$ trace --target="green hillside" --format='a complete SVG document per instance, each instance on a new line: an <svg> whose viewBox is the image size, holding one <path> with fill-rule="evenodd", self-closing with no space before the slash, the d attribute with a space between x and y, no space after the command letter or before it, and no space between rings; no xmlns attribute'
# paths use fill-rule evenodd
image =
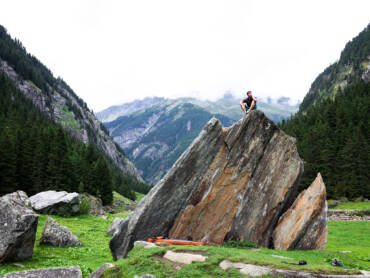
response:
<svg viewBox="0 0 370 278"><path fill-rule="evenodd" d="M359 35L347 43L340 56L339 60L328 67L318 76L312 84L310 89L300 105L300 112L304 112L311 106L321 102L326 99L329 98L333 99L349 84L363 80L369 83L370 79L370 23Z"/></svg>

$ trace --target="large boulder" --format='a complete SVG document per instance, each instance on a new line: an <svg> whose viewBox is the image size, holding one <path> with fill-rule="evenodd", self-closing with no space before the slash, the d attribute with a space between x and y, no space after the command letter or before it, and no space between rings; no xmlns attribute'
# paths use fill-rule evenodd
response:
<svg viewBox="0 0 370 278"><path fill-rule="evenodd" d="M44 214L57 214L61 215L66 214L72 215L79 212L79 206L80 198L78 193L68 193L64 191L55 191L52 190L48 191L44 191L30 197L31 204L33 209L38 212Z"/></svg>
<svg viewBox="0 0 370 278"><path fill-rule="evenodd" d="M25 203L27 203L27 195L23 192L19 191L14 193L8 194L0 198L0 263L8 261L17 261L26 259L32 257L35 240L38 221L38 215L36 214L30 209L26 207Z"/></svg>
<svg viewBox="0 0 370 278"><path fill-rule="evenodd" d="M40 240L40 245L50 245L60 247L81 246L82 244L79 240L68 228L64 226L60 226L55 220L50 217L49 216L43 228L42 234Z"/></svg>
<svg viewBox="0 0 370 278"><path fill-rule="evenodd" d="M125 257L135 241L159 235L183 239L201 240L210 244L221 244L225 239L244 240L252 241L266 247L271 246L272 233L279 218L292 203L297 190L297 185L303 169L303 162L299 157L294 139L283 132L260 111L253 111L229 128L223 128L219 121L213 118L206 125L199 135L177 161L167 174L141 201L133 213L122 224L109 243L114 260Z"/></svg>
<svg viewBox="0 0 370 278"><path fill-rule="evenodd" d="M327 212L326 189L320 173L319 173L314 181L307 190L303 191L297 198L291 207L280 218L277 226L273 234L273 242L276 249L288 250L297 249L325 249L327 236Z"/></svg>
<svg viewBox="0 0 370 278"><path fill-rule="evenodd" d="M41 278L39 277L46 278L82 278L82 274L81 270L79 266L74 266L72 267L48 268L42 269L38 269L16 272L7 274L0 276L0 278Z"/></svg>

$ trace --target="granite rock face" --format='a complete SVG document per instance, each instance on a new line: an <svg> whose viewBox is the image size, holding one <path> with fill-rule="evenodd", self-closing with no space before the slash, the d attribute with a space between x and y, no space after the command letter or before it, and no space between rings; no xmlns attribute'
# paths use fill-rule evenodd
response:
<svg viewBox="0 0 370 278"><path fill-rule="evenodd" d="M52 190L48 191L44 191L30 197L31 204L33 209L38 212L44 214L58 214L62 212L67 212L72 215L79 212L79 206L80 198L78 193L68 193L64 191L55 191Z"/></svg>
<svg viewBox="0 0 370 278"><path fill-rule="evenodd" d="M162 235L182 239L190 239L218 245L227 239L252 241L269 248L272 244L271 236L279 218L293 202L299 179L303 171L303 163L298 154L294 139L283 132L260 111L253 111L231 127L224 129L217 119L211 119L206 125L199 135L177 161L168 173L141 201L134 212L122 223L110 242L110 246L114 259L125 257L136 240L145 240L149 237Z"/></svg>
<svg viewBox="0 0 370 278"><path fill-rule="evenodd" d="M13 261L17 261L26 259L32 257L35 240L38 221L38 215L34 213L31 209L27 208L25 204L28 199L27 195L22 191L18 191L13 193L5 195L0 198L0 262Z"/></svg>
<svg viewBox="0 0 370 278"><path fill-rule="evenodd" d="M326 190L322 177L319 173L314 181L307 190L303 191L297 198L292 206L280 218L277 226L274 232L273 237L274 247L277 249L289 250L296 249L325 249L327 236L327 213Z"/></svg>
<svg viewBox="0 0 370 278"><path fill-rule="evenodd" d="M68 228L64 226L60 226L55 220L49 217L46 222L43 228L42 234L40 240L40 245L50 245L60 247L79 246L83 245L82 244L79 240Z"/></svg>
<svg viewBox="0 0 370 278"><path fill-rule="evenodd" d="M18 272L11 273L0 276L2 278L41 278L39 277L46 278L82 278L82 274L81 270L79 266L74 266L72 267L51 268L41 269L37 269Z"/></svg>
<svg viewBox="0 0 370 278"><path fill-rule="evenodd" d="M25 192L23 191L18 190L18 191L4 195L2 198L10 201L18 203L20 205L24 204L23 205L28 208L31 208L31 203L29 198Z"/></svg>
<svg viewBox="0 0 370 278"><path fill-rule="evenodd" d="M112 222L110 226L108 228L106 234L107 232L107 235L113 236L113 235L118 229L121 223L125 221L123 218L115 218Z"/></svg>

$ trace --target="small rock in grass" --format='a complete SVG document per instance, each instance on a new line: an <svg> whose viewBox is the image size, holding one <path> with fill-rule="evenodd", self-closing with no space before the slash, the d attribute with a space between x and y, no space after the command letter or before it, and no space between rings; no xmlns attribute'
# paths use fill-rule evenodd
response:
<svg viewBox="0 0 370 278"><path fill-rule="evenodd" d="M143 241L135 241L134 244L134 246L144 246L144 248L148 248L159 247L154 243Z"/></svg>
<svg viewBox="0 0 370 278"><path fill-rule="evenodd" d="M87 278L101 278L105 277L103 275L105 270L109 268L113 268L115 265L110 263L106 263L102 265L97 269L97 270L90 274Z"/></svg>
<svg viewBox="0 0 370 278"><path fill-rule="evenodd" d="M47 278L82 278L82 274L81 270L79 266L74 266L72 267L50 268L29 270L11 273L0 276L2 278L40 278L38 277Z"/></svg>
<svg viewBox="0 0 370 278"><path fill-rule="evenodd" d="M224 260L218 265L225 271L231 268L241 269L247 266L247 264L239 262L231 262L227 260Z"/></svg>
<svg viewBox="0 0 370 278"><path fill-rule="evenodd" d="M173 262L179 263L182 264L190 264L194 261L199 262L205 262L208 257L199 254L181 253L174 252L169 250L165 253L164 258L165 258Z"/></svg>
<svg viewBox="0 0 370 278"><path fill-rule="evenodd" d="M339 253L352 253L352 251L339 251Z"/></svg>
<svg viewBox="0 0 370 278"><path fill-rule="evenodd" d="M61 247L78 246L82 246L82 244L79 240L68 228L64 226L60 226L55 220L50 217L49 217L46 222L43 228L42 234L40 240L40 245L49 245Z"/></svg>
<svg viewBox="0 0 370 278"><path fill-rule="evenodd" d="M240 273L246 275L253 276L251 277L258 276L267 275L271 273L271 270L268 268L255 265L248 264L247 266L241 269L240 268Z"/></svg>
<svg viewBox="0 0 370 278"><path fill-rule="evenodd" d="M282 259L286 259L293 260L293 258L286 257L284 256L276 255L272 255L270 256Z"/></svg>
<svg viewBox="0 0 370 278"><path fill-rule="evenodd" d="M156 278L156 276L150 274L146 274L142 276L135 275L134 278Z"/></svg>

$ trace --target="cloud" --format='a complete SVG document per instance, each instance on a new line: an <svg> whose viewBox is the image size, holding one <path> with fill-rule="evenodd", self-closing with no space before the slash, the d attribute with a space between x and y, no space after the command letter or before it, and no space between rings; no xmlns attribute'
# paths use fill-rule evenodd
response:
<svg viewBox="0 0 370 278"><path fill-rule="evenodd" d="M190 96L212 99L219 97L229 90L240 96L246 90L253 90L256 95L277 97L286 96L296 99L302 99L316 76L338 58L346 43L360 32L368 23L369 0L358 0L355 4L347 1L193 1L115 1L69 0L65 1L25 0L3 0L0 12L1 24L5 26L12 35L20 39L29 51L36 56L57 75L61 76L95 111L130 100L154 95L167 97Z"/></svg>

